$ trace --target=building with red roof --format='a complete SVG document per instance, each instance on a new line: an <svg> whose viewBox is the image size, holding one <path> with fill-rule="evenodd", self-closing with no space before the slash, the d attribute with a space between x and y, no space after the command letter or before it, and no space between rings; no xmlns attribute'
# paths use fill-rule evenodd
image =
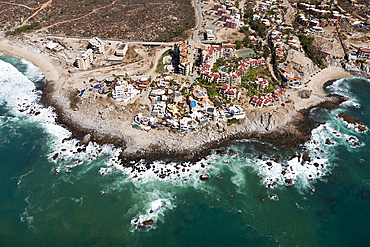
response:
<svg viewBox="0 0 370 247"><path fill-rule="evenodd" d="M370 48L366 48L360 47L358 51L358 55L356 55L360 58L363 58L370 59Z"/></svg>

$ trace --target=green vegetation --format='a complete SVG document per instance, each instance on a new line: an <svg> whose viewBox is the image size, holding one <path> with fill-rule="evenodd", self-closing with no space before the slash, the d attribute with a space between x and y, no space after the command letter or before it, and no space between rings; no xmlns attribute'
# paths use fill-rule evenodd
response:
<svg viewBox="0 0 370 247"><path fill-rule="evenodd" d="M33 22L32 24L28 25L26 25L22 27L16 29L9 34L14 35L15 35L19 34L23 32L27 32L40 25L40 23L38 22Z"/></svg>
<svg viewBox="0 0 370 247"><path fill-rule="evenodd" d="M233 119L228 119L227 124L229 126L233 124L240 124L240 119L239 119L231 118Z"/></svg>
<svg viewBox="0 0 370 247"><path fill-rule="evenodd" d="M163 58L172 54L174 52L171 50L167 50L161 57L158 62L157 69L156 68L156 73L161 73L159 72L163 71L164 67Z"/></svg>
<svg viewBox="0 0 370 247"><path fill-rule="evenodd" d="M209 98L211 101L215 101L215 96L219 95L218 94L218 89L214 86L216 85L212 85L212 86L207 87L207 93L209 97Z"/></svg>
<svg viewBox="0 0 370 247"><path fill-rule="evenodd" d="M241 46L242 42L238 40L235 41L236 48L237 50L241 48Z"/></svg>
<svg viewBox="0 0 370 247"><path fill-rule="evenodd" d="M263 57L267 59L267 58L271 53L270 48L269 50L268 46L263 46Z"/></svg>
<svg viewBox="0 0 370 247"><path fill-rule="evenodd" d="M266 26L258 21L251 21L249 24L251 28L251 29L255 30L258 36L264 39L265 38L266 38L267 31L266 33L267 28Z"/></svg>
<svg viewBox="0 0 370 247"><path fill-rule="evenodd" d="M74 109L79 101L79 97L78 96L80 92L78 91L80 90L75 90L77 91L71 91L70 96L70 108L73 109Z"/></svg>
<svg viewBox="0 0 370 247"><path fill-rule="evenodd" d="M245 76L242 77L242 82L252 82L256 80L258 76L264 77L265 76L270 76L271 78L271 75L267 68L268 67L262 66L254 68L250 67L248 70L248 71Z"/></svg>
<svg viewBox="0 0 370 247"><path fill-rule="evenodd" d="M216 63L214 63L213 68L211 70L212 73L216 73L218 72L218 68L219 68L226 65L226 60L224 58L221 58L217 59Z"/></svg>
<svg viewBox="0 0 370 247"><path fill-rule="evenodd" d="M309 38L303 34L299 34L301 35L298 35L300 41L302 45L304 50L310 59L319 66L321 67L323 66L323 62L322 58L313 48L312 44L314 39L313 37L309 37Z"/></svg>
<svg viewBox="0 0 370 247"><path fill-rule="evenodd" d="M99 2L99 0L93 0L91 1L87 2L86 1L85 6L88 6L97 2Z"/></svg>

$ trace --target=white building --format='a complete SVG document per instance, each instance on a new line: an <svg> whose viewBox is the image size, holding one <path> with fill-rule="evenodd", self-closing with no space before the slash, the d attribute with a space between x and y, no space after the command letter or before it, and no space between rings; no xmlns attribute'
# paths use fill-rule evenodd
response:
<svg viewBox="0 0 370 247"><path fill-rule="evenodd" d="M140 91L134 88L134 86L130 84L127 84L127 82L123 82L121 85L117 85L115 86L115 90L113 91L112 96L115 100L120 101L127 102L132 99L137 95L140 94Z"/></svg>
<svg viewBox="0 0 370 247"><path fill-rule="evenodd" d="M75 61L75 64L78 68L86 70L88 68L92 66L93 58L93 51L92 49L88 49L88 50L83 51L78 54Z"/></svg>
<svg viewBox="0 0 370 247"><path fill-rule="evenodd" d="M233 116L233 118L237 119L241 119L245 118L245 113L243 109L238 105L233 105L235 106L232 106L228 108L228 112Z"/></svg>
<svg viewBox="0 0 370 247"><path fill-rule="evenodd" d="M89 39L89 41L88 48L90 48L96 53L100 54L104 54L105 50L105 47L103 41L96 37Z"/></svg>
<svg viewBox="0 0 370 247"><path fill-rule="evenodd" d="M116 52L115 50L115 55L121 57L125 57L126 53L128 49L128 45L124 43L120 43L117 47Z"/></svg>
<svg viewBox="0 0 370 247"><path fill-rule="evenodd" d="M165 115L166 107L166 103L162 101L158 102L153 106L151 115L153 116L157 116L159 118L163 118Z"/></svg>

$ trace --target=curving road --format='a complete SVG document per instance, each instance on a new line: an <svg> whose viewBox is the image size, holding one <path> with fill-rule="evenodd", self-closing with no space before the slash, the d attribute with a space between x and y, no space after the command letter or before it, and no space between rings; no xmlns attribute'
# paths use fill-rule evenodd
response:
<svg viewBox="0 0 370 247"><path fill-rule="evenodd" d="M283 0L284 4L288 7L288 10L284 17L285 19L286 24L290 24L291 25L290 19L292 14L293 14L295 10L294 9L291 5L287 0Z"/></svg>
<svg viewBox="0 0 370 247"><path fill-rule="evenodd" d="M201 29L202 21L203 21L202 12L200 7L198 3L197 4L197 0L193 0L193 2L195 9L197 13L196 12L197 18L197 25L193 33L193 39L195 44L200 43L201 43L200 39L199 38L199 30Z"/></svg>

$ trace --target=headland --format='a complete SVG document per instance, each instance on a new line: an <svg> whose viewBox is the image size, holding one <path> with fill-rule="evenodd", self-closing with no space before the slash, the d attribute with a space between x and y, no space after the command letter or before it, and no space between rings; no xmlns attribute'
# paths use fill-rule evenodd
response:
<svg viewBox="0 0 370 247"><path fill-rule="evenodd" d="M152 159L163 158L164 156L188 160L194 159L208 153L211 148L220 147L232 141L252 138L261 139L278 144L289 146L300 144L309 138L309 133L303 133L296 127L301 123L308 120L304 110L310 109L325 102L337 104L343 102L336 97L326 95L323 90L323 84L329 80L352 77L349 73L338 67L329 67L313 75L306 89L310 91L311 95L308 99L300 98L298 89L287 89L287 96L290 102L279 106L258 108L249 106L245 111L245 118L238 124L233 124L229 126L211 123L193 132L184 133L170 129L145 131L133 128L131 124L135 115L130 109L140 108L147 105L141 96L134 101L126 104L118 103L112 98L101 99L97 98L91 99L84 110L76 110L71 107L71 92L76 91L69 77L69 73L63 72L63 68L56 59L29 43L16 42L3 39L0 42L0 52L24 58L32 62L44 71L46 79L43 99L44 103L55 108L60 122L70 128L75 136L79 137L84 144L90 141L113 144L122 148L122 159L130 159L147 158Z"/></svg>

